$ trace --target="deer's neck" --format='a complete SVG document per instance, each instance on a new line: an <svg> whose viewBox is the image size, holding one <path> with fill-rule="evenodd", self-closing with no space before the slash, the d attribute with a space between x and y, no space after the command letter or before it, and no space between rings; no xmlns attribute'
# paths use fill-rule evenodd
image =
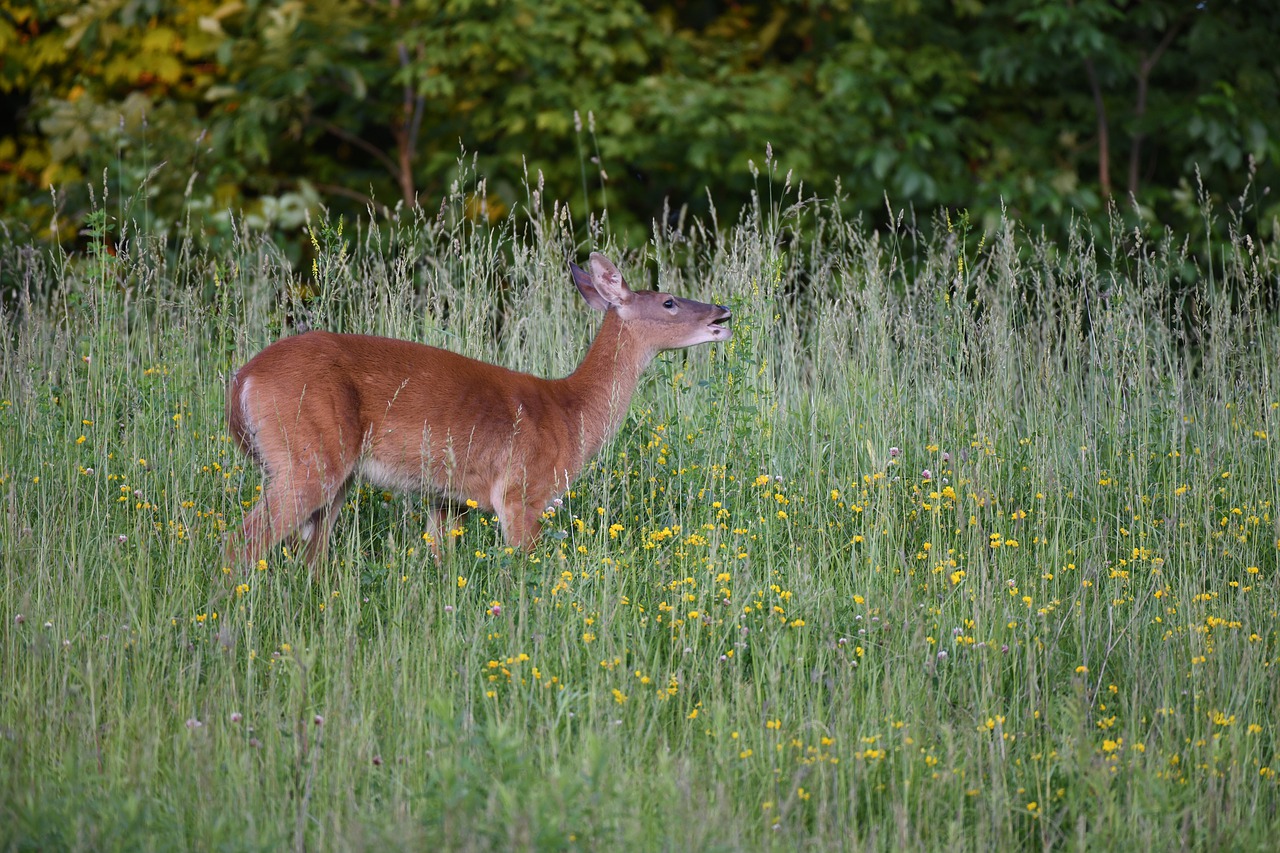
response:
<svg viewBox="0 0 1280 853"><path fill-rule="evenodd" d="M613 310L608 310L599 331L582 362L573 373L562 381L571 417L581 436L584 463L592 458L621 425L641 375L655 354L650 348L642 343Z"/></svg>

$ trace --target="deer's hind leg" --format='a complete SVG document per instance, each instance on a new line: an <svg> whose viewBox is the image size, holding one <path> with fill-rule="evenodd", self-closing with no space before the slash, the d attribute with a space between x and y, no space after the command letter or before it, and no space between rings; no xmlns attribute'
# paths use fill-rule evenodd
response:
<svg viewBox="0 0 1280 853"><path fill-rule="evenodd" d="M228 537L226 549L227 558L234 567L245 568L266 557L271 548L296 533L304 542L314 541L316 529L324 531L321 537L326 539L332 522L327 511L332 499L326 490L316 464L277 473L269 473L259 501L247 514L239 531Z"/></svg>
<svg viewBox="0 0 1280 853"><path fill-rule="evenodd" d="M261 464L265 481L260 502L249 511L240 530L227 538L226 554L233 567L246 568L266 557L272 547L296 535L305 559L312 563L325 553L331 530L353 472L362 440L357 413L341 395L341 388L326 388L323 383L279 392L275 396L259 397L252 379L245 381L239 394L236 424L248 453Z"/></svg>
<svg viewBox="0 0 1280 853"><path fill-rule="evenodd" d="M303 560L314 569L327 557L332 530L343 503L350 484L350 477L334 489L331 496L324 505L313 510L307 519L298 528L298 538L300 542L300 553Z"/></svg>
<svg viewBox="0 0 1280 853"><path fill-rule="evenodd" d="M274 431L259 431L255 437L255 450L264 470L265 481L261 499L248 513L239 534L228 538L227 552L235 567L247 567L266 557L271 548L288 538L297 536L306 560L312 563L325 552L330 532L353 472L353 464L347 461L341 431L333 435L319 434L309 443L299 447L290 440L304 430L295 430L293 436L281 429Z"/></svg>

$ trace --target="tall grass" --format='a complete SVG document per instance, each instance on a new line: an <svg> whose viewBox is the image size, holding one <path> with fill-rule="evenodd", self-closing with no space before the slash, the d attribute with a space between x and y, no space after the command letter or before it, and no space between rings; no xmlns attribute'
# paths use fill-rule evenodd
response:
<svg viewBox="0 0 1280 853"><path fill-rule="evenodd" d="M1275 248L1245 235L1201 269L1179 242L1049 245L1007 226L987 236L951 220L926 240L904 219L875 234L791 190L750 208L729 228L679 222L661 227L647 247L581 244L565 211L532 195L527 209L491 226L478 223L470 196L457 189L438 213L412 211L380 223L316 223L310 274L295 275L273 246L244 229L224 252L185 242L176 253L120 216L96 219L88 255L71 258L6 241L0 261L20 296L2 318L0 598L0 840L6 848L356 849L377 847L654 849L1267 848L1277 832L1278 474L1280 328L1262 305L1276 281ZM259 478L224 434L222 393L231 372L268 341L302 324L412 338L547 376L571 371L597 323L571 288L564 261L596 247L616 257L630 281L732 306L736 336L729 344L662 356L647 374L625 426L548 519L542 545L529 557L504 548L492 518L473 513L454 529L442 565L432 560L420 498L360 488L340 513L329 565L313 573L282 552L249 576L226 574L218 541L257 498Z"/></svg>

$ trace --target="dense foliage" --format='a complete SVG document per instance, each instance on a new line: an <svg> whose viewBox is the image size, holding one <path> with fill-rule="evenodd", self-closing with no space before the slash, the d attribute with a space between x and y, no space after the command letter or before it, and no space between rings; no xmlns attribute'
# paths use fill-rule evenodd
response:
<svg viewBox="0 0 1280 853"><path fill-rule="evenodd" d="M707 192L732 211L765 185L757 173L771 150L774 182L787 176L865 216L884 217L886 195L894 207L966 209L988 227L1003 209L1030 229L1062 234L1077 212L1097 213L1109 204L1153 234L1168 225L1202 236L1201 195L1232 204L1265 234L1278 207L1267 193L1280 151L1280 89L1271 4L1236 0L1117 2L1110 0L817 0L723 4L701 0L513 0L357 0L20 2L2 0L0 8L0 109L14 118L0 129L0 206L4 219L65 240L80 228L95 192L126 200L144 186L143 203L107 209L166 234L188 227L206 236L229 233L232 218L295 237L308 210L353 211L416 203L433 210L472 153L486 177L470 213L492 217L540 193L568 201L579 225L607 210L608 226L640 234L686 205L708 214Z"/></svg>

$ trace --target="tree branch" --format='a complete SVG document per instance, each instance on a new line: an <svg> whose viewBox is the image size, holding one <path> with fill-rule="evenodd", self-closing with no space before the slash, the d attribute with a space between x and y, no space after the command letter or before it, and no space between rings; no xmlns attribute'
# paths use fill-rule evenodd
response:
<svg viewBox="0 0 1280 853"><path fill-rule="evenodd" d="M328 184L315 184L317 189L326 194L348 198L358 201L367 207L372 208L384 215L388 215L390 211L386 205L378 202L372 197L340 185Z"/></svg>
<svg viewBox="0 0 1280 853"><path fill-rule="evenodd" d="M330 122L323 122L319 124L323 130L364 151L380 162L395 179L399 182L398 166L386 153L362 138Z"/></svg>
<svg viewBox="0 0 1280 853"><path fill-rule="evenodd" d="M1156 65L1173 42L1189 16L1184 13L1166 32L1154 50L1141 61L1137 73L1137 94L1134 109L1135 128L1130 149L1128 176L1128 193L1135 197L1139 188L1139 173L1141 162L1141 150L1145 137L1139 125L1146 112L1150 77Z"/></svg>

